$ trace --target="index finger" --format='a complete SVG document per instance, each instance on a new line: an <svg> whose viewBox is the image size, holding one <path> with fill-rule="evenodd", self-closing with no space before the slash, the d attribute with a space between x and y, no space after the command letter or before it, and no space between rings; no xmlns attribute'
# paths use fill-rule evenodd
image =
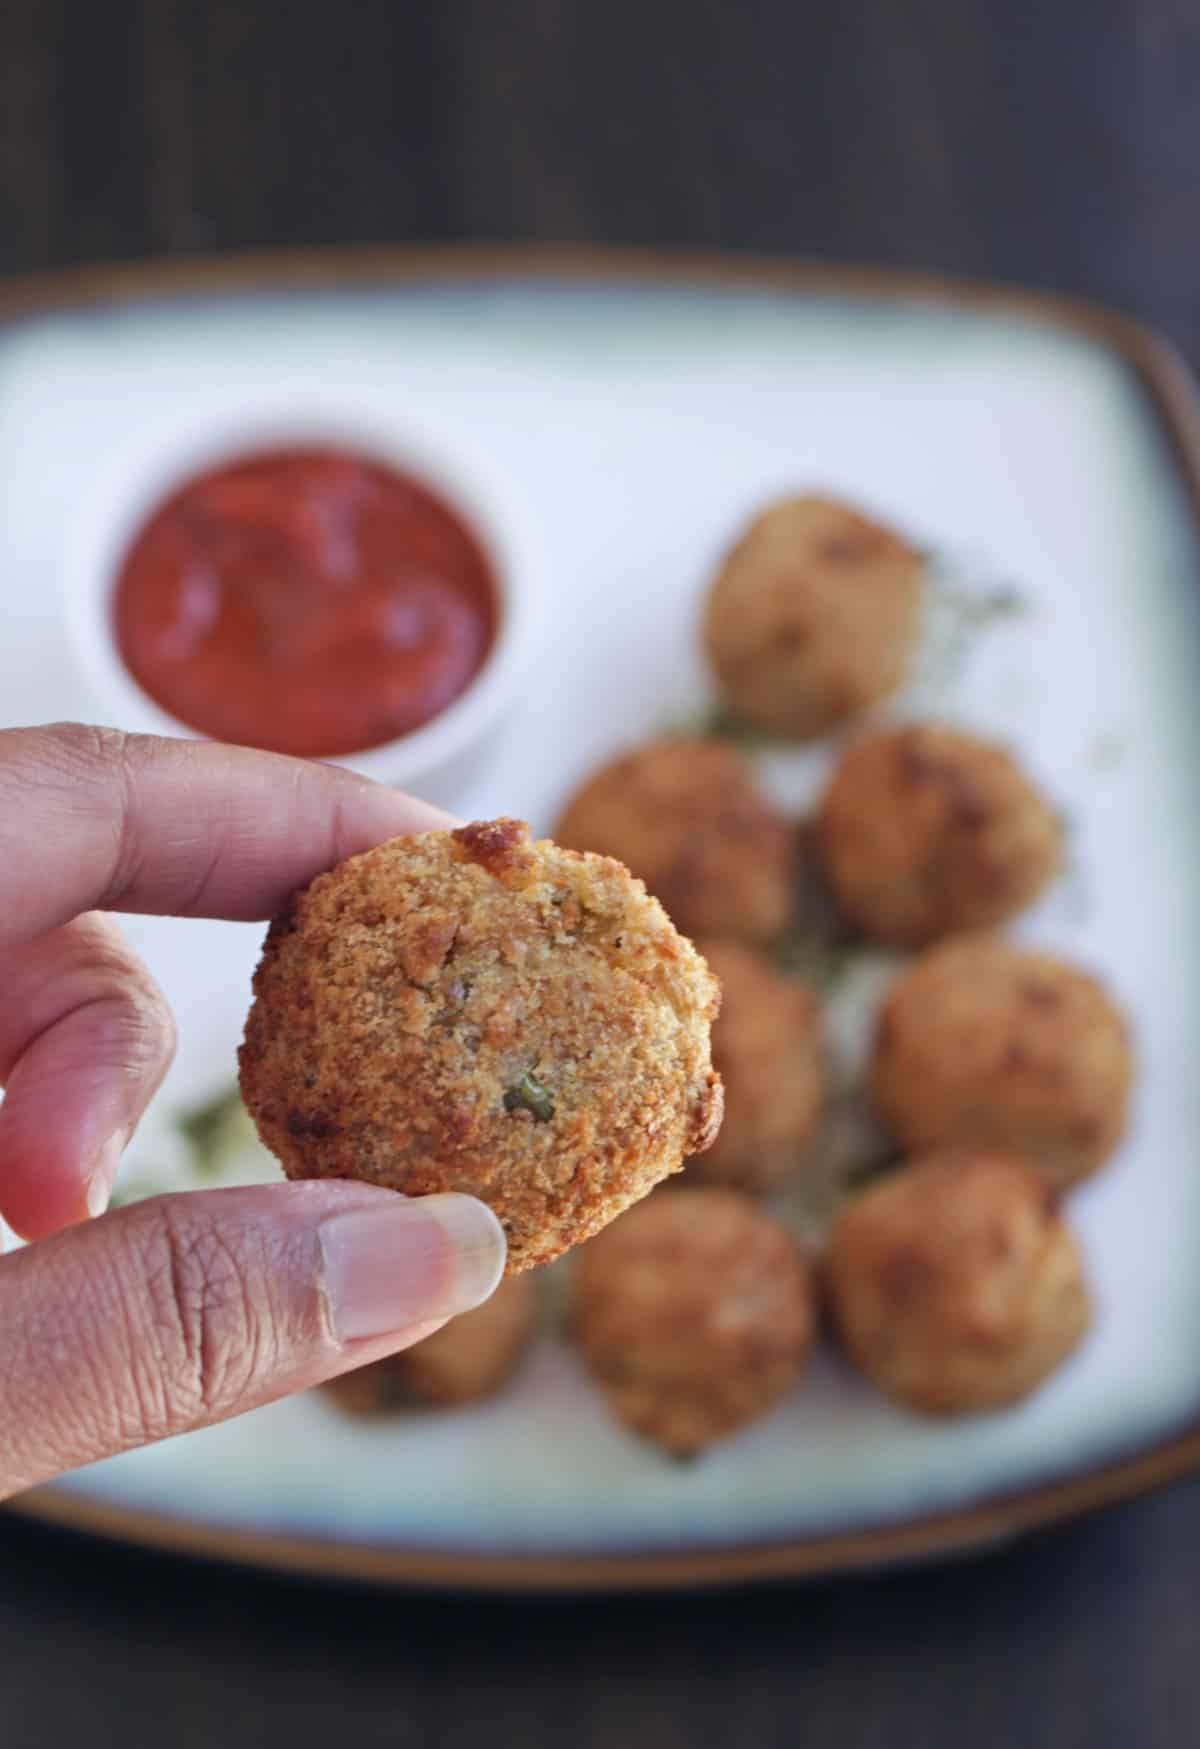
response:
<svg viewBox="0 0 1200 1749"><path fill-rule="evenodd" d="M430 805L341 769L277 755L211 743L128 735L115 730L60 723L49 727L0 731L0 946L38 935L89 909L250 920L276 915L294 890L345 858L392 837L447 825L450 817Z"/></svg>

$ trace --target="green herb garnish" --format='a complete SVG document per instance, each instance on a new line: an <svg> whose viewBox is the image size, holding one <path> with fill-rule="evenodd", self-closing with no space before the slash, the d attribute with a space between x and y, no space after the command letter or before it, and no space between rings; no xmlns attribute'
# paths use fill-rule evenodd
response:
<svg viewBox="0 0 1200 1749"><path fill-rule="evenodd" d="M547 1122L554 1116L554 1100L548 1089L531 1071L527 1071L503 1095L504 1109L510 1113L519 1109L528 1110L538 1121Z"/></svg>
<svg viewBox="0 0 1200 1749"><path fill-rule="evenodd" d="M717 701L705 712L700 721L699 732L705 736L728 740L749 752L771 745L772 737L765 729L735 711L725 703Z"/></svg>
<svg viewBox="0 0 1200 1749"><path fill-rule="evenodd" d="M843 1189L849 1193L856 1193L900 1168L901 1162L894 1149L882 1149L876 1156L864 1159L847 1169L841 1181Z"/></svg>
<svg viewBox="0 0 1200 1749"><path fill-rule="evenodd" d="M241 1097L235 1086L204 1104L181 1114L177 1120L179 1130L191 1148L193 1168L198 1175L212 1177L219 1171L224 1143L228 1136L230 1124L241 1108Z"/></svg>
<svg viewBox="0 0 1200 1749"><path fill-rule="evenodd" d="M1016 586L1008 582L985 583L963 580L952 565L945 561L934 566L929 593L929 616L926 623L923 662L925 682L941 689L957 681L980 635L1030 612L1030 598Z"/></svg>
<svg viewBox="0 0 1200 1749"><path fill-rule="evenodd" d="M109 1200L109 1207L116 1209L150 1197L156 1193L155 1187L135 1176L126 1181L118 1181L114 1187Z"/></svg>
<svg viewBox="0 0 1200 1749"><path fill-rule="evenodd" d="M830 995L850 973L863 950L861 945L842 938L832 938L810 929L797 928L776 939L770 946L770 955L780 970L793 977L799 977L822 994Z"/></svg>
<svg viewBox="0 0 1200 1749"><path fill-rule="evenodd" d="M668 735L727 740L748 754L763 750L773 744L773 738L768 732L733 710L721 700L717 700L702 708L677 718L666 724L662 732Z"/></svg>

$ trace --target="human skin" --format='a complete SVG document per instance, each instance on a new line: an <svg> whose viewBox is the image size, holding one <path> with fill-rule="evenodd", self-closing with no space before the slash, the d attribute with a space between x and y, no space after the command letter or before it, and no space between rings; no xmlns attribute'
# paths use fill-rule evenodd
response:
<svg viewBox="0 0 1200 1749"><path fill-rule="evenodd" d="M0 1216L32 1244L0 1261L0 1427L0 1499L82 1463L219 1420L398 1351L489 1296L504 1270L504 1235L492 1212L468 1196L410 1198L358 1183L284 1184L160 1197L105 1214L120 1154L167 1068L175 1045L175 1025L162 996L108 914L120 912L253 920L275 916L295 889L341 860L396 835L447 824L439 810L335 768L218 745L140 737L75 725L0 731L0 1082Z"/></svg>

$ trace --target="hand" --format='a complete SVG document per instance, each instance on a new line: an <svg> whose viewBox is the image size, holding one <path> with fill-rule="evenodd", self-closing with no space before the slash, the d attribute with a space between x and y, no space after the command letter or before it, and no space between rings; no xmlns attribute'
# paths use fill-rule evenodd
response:
<svg viewBox="0 0 1200 1749"><path fill-rule="evenodd" d="M389 837L446 823L435 809L339 770L234 748L65 726L0 732L0 1072L0 1213L21 1236L39 1241L0 1260L0 1497L99 1457L224 1418L403 1348L488 1296L504 1268L504 1234L491 1210L467 1196L408 1199L368 1185L327 1182L179 1194L104 1213L121 1151L164 1074L174 1048L174 1025L164 1000L107 911L263 920L322 869Z"/></svg>

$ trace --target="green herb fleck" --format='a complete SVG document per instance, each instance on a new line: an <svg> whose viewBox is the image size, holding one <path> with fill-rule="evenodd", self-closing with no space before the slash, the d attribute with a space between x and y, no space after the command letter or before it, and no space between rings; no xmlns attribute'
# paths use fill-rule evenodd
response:
<svg viewBox="0 0 1200 1749"><path fill-rule="evenodd" d="M218 1173L231 1126L243 1108L238 1088L233 1087L206 1103L181 1114L177 1120L179 1129L191 1149L193 1170L200 1176L211 1177Z"/></svg>
<svg viewBox="0 0 1200 1749"><path fill-rule="evenodd" d="M899 1165L897 1151L875 1121L858 1086L852 1084L841 1089L830 1103L817 1138L805 1151L801 1167L781 1195L791 1222L806 1242L819 1247L842 1206L855 1195Z"/></svg>
<svg viewBox="0 0 1200 1749"><path fill-rule="evenodd" d="M752 751L771 745L771 736L763 728L735 711L724 702L716 701L704 714L701 720L700 732L709 737L730 740L747 751Z"/></svg>
<svg viewBox="0 0 1200 1749"><path fill-rule="evenodd" d="M126 1181L120 1181L115 1185L109 1200L109 1207L114 1209L126 1206L156 1194L154 1187L143 1180L134 1177Z"/></svg>
<svg viewBox="0 0 1200 1749"><path fill-rule="evenodd" d="M822 994L831 994L851 971L863 948L849 940L832 938L809 928L799 927L776 939L771 946L771 955L779 969L788 975L801 978Z"/></svg>
<svg viewBox="0 0 1200 1749"><path fill-rule="evenodd" d="M727 740L748 754L763 750L772 744L772 738L768 732L734 711L722 701L717 700L698 710L679 717L666 725L663 732L669 735Z"/></svg>
<svg viewBox="0 0 1200 1749"><path fill-rule="evenodd" d="M510 1113L518 1109L527 1109L538 1121L547 1122L554 1116L554 1100L548 1089L531 1071L526 1071L515 1084L506 1090L503 1097L504 1109Z"/></svg>
<svg viewBox="0 0 1200 1749"><path fill-rule="evenodd" d="M881 1149L880 1153L873 1158L864 1159L846 1170L841 1182L845 1191L855 1193L898 1169L901 1162L894 1149Z"/></svg>
<svg viewBox="0 0 1200 1749"><path fill-rule="evenodd" d="M924 684L943 689L958 680L971 654L978 636L1028 613L1032 605L1026 593L1009 582L989 583L965 579L950 560L936 561L932 569L926 643L922 661Z"/></svg>

